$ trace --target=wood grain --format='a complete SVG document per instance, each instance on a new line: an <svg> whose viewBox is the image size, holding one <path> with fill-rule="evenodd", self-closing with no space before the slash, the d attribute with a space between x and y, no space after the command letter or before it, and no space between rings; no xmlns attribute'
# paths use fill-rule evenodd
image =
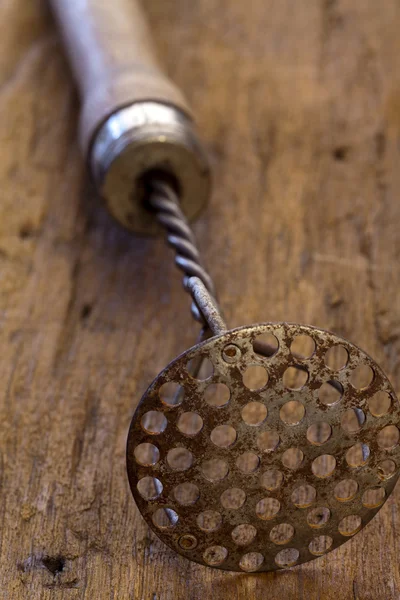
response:
<svg viewBox="0 0 400 600"><path fill-rule="evenodd" d="M399 552L400 548L399 489L365 530L334 553L291 571L262 575L230 574L200 567L176 556L150 533L139 515L128 490L124 457L127 429L135 406L149 382L167 362L192 344L197 332L180 281L161 240L139 239L120 229L104 211L85 182L84 167L76 142L78 103L54 25L43 0L0 2L2 33L0 37L0 307L1 325L0 400L1 501L0 594L1 599L180 600L187 599L390 600L400 598ZM231 326L259 321L286 320L309 323L333 330L365 348L381 363L399 391L400 307L398 300L400 240L399 167L400 102L400 4L395 0L254 0L250 3L239 0L149 0L145 6L167 71L189 96L214 164L216 183L211 205L195 227L210 270L218 282L221 303Z"/></svg>

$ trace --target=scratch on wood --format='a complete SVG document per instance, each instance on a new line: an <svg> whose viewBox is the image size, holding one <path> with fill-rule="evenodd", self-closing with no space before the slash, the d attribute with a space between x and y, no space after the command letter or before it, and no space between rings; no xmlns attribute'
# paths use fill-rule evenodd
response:
<svg viewBox="0 0 400 600"><path fill-rule="evenodd" d="M54 33L35 40L28 50L21 58L7 78L2 81L0 79L0 97L4 97L9 93L13 93L14 86L22 79L31 72L38 60L39 60L44 56L49 56L49 54L57 44L57 39Z"/></svg>
<svg viewBox="0 0 400 600"><path fill-rule="evenodd" d="M317 262L332 264L340 268L343 268L361 271L366 271L371 270L383 273L385 272L390 273L397 273L398 269L398 265L389 263L383 264L370 263L362 257L355 257L349 258L333 255L324 254L316 252L311 255L311 259Z"/></svg>

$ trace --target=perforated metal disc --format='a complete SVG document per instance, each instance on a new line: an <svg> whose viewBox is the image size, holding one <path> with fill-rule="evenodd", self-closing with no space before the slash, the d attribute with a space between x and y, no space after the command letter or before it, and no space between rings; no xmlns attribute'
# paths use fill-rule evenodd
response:
<svg viewBox="0 0 400 600"><path fill-rule="evenodd" d="M130 485L140 512L161 540L182 555L201 564L236 571L268 571L303 563L338 547L368 523L390 494L398 477L400 460L399 404L390 383L378 365L359 348L329 332L293 324L282 323L244 327L224 333L192 348L173 361L155 380L144 395L133 418L128 438L127 457ZM198 364L200 357L204 361L198 373Z"/></svg>

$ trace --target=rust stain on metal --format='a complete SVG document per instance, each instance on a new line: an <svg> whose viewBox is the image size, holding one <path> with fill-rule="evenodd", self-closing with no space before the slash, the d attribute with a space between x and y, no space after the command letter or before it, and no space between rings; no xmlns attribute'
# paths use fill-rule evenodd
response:
<svg viewBox="0 0 400 600"><path fill-rule="evenodd" d="M279 323L249 326L226 332L195 346L174 360L155 380L144 395L132 420L127 447L128 474L133 495L142 515L161 540L182 555L201 564L234 571L268 571L303 563L338 547L369 522L390 494L399 475L400 451L398 435L399 405L392 386L379 366L358 347L329 332L302 325ZM209 359L214 371L204 380L191 375L188 363L201 357ZM257 390L246 384L246 371L252 367L263 367L269 380ZM178 402L166 403L160 395L162 386L168 383L179 384L184 391ZM309 356L294 351L292 345L299 336L310 338L314 348ZM341 368L329 366L326 353L343 349L346 359ZM263 334L272 334L276 340L277 351L256 341ZM361 367L372 374L366 385L355 378ZM151 460L142 459L143 443L155 447ZM387 402L383 409L371 408L379 392ZM257 421L256 409L264 416ZM307 379L299 385L296 378Z"/></svg>

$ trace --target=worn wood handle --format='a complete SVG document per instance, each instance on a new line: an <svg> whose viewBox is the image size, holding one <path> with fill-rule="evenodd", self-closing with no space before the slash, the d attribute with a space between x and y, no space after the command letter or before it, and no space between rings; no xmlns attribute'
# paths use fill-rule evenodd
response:
<svg viewBox="0 0 400 600"><path fill-rule="evenodd" d="M82 110L80 132L83 149L87 150L96 131L108 116L120 108L139 101L153 100L172 105L187 113L189 109L183 95L168 79L162 72L155 56L150 37L149 29L141 9L136 0L114 0L110 3L106 0L50 0L54 12L59 24L82 99Z"/></svg>

